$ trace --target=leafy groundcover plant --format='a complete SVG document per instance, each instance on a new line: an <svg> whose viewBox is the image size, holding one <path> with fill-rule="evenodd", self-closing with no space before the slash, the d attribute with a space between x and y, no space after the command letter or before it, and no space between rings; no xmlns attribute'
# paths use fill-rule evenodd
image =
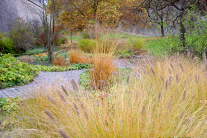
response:
<svg viewBox="0 0 207 138"><path fill-rule="evenodd" d="M110 93L103 92L91 95L88 91L83 91L77 88L76 84L72 84L76 87L76 92L67 91L66 89L60 90L52 90L48 88L47 91L38 94L34 97L23 101L14 118L19 126L23 129L31 130L28 134L32 137L60 137L67 138L72 137L79 138L88 137L92 138L103 137L131 137L135 138L140 137L207 137L207 124L206 120L207 108L207 87L206 82L207 82L205 66L196 59L192 60L187 58L183 58L179 56L168 57L157 59L151 59L147 58L135 64L137 66L133 69L132 73L127 75L127 81L116 82L118 83L110 88ZM19 117L24 117L20 121Z"/></svg>
<svg viewBox="0 0 207 138"><path fill-rule="evenodd" d="M0 88L3 88L16 85L22 85L28 83L33 80L34 76L36 76L38 74L38 70L31 65L30 64L21 62L17 60L12 56L9 54L3 55L5 56L0 57L0 73L1 71L0 78Z"/></svg>
<svg viewBox="0 0 207 138"><path fill-rule="evenodd" d="M0 88L4 88L13 86L26 84L33 80L36 75L38 75L38 72L41 71L46 71L50 72L57 71L79 70L80 69L90 68L93 66L90 64L86 64L88 63L82 64L72 64L68 66L49 66L49 67L41 65L32 65L27 63L21 62L13 57L12 55L8 54L7 54L0 57Z"/></svg>

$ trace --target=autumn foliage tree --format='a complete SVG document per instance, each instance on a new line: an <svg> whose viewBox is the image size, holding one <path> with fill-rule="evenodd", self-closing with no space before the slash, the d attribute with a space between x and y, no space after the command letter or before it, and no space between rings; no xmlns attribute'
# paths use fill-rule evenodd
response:
<svg viewBox="0 0 207 138"><path fill-rule="evenodd" d="M145 27L143 26L147 25L147 13L144 7L145 1L146 0L121 0L121 3L120 10L122 13L122 25L127 27L130 26L138 25L142 27Z"/></svg>
<svg viewBox="0 0 207 138"><path fill-rule="evenodd" d="M59 25L63 26L66 30L70 30L71 32L71 44L72 42L72 35L74 30L80 28L81 28L85 25L87 20L85 15L83 11L85 11L85 6L83 5L83 1L72 1L65 0L67 1L62 1L63 4L59 8L63 9L59 14L58 18L59 24Z"/></svg>
<svg viewBox="0 0 207 138"><path fill-rule="evenodd" d="M98 23L104 25L108 27L111 27L118 26L120 20L123 14L120 11L120 3L122 2L115 0L56 0L57 9L61 9L58 15L59 24L65 27L65 29L73 31L75 29L79 28L83 28L88 24Z"/></svg>

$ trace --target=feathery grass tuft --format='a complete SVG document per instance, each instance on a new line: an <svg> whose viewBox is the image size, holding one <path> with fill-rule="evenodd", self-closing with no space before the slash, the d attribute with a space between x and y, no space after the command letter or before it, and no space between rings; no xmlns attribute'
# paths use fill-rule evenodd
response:
<svg viewBox="0 0 207 138"><path fill-rule="evenodd" d="M56 66L66 66L67 65L66 62L65 58L61 56L57 56L59 57L55 57L53 61L53 64Z"/></svg>
<svg viewBox="0 0 207 138"><path fill-rule="evenodd" d="M98 55L100 54L95 54L93 58L93 63L94 67L93 70L90 71L90 75L91 85L96 89L101 89L106 86L107 86L109 82L108 82L110 78L111 77L113 72L116 72L116 67L114 63L114 60L113 60L111 55L110 54L106 54Z"/></svg>
<svg viewBox="0 0 207 138"><path fill-rule="evenodd" d="M38 94L34 97L23 101L22 105L17 112L19 117L29 117L33 120L33 124L29 119L20 120L16 119L17 123L24 129L37 129L41 131L41 133L31 135L31 137L74 137L78 138L87 137L94 138L107 137L111 138L118 137L131 137L135 138L140 137L207 137L207 124L206 120L207 108L207 86L206 84L207 80L206 76L205 65L189 59L181 58L180 56L168 57L160 59L149 59L150 63L138 61L137 65L133 70L132 74L139 74L140 77L136 77L130 76L130 80L127 82L125 81L119 82L111 88L110 93L103 93L93 95L84 91L78 90L81 92L75 93L69 92L68 96L60 94L64 92L53 92L48 89L45 93L48 93L55 102L55 104L48 99L46 94ZM95 82L95 75L100 78L96 80L99 87L100 87L98 81L101 80L108 79L113 64L109 64L110 57L100 55L95 57L94 66L98 65L94 69L93 79ZM58 123L59 127L53 122L54 118ZM173 68L170 73L168 69L173 66ZM155 76L152 72L151 66L156 74ZM102 76L98 76L100 72L102 72ZM180 65L186 70L183 71ZM108 73L103 73L105 70ZM61 99L63 95L64 100Z"/></svg>
<svg viewBox="0 0 207 138"><path fill-rule="evenodd" d="M88 57L79 53L78 51L71 51L69 54L69 59L70 63L77 63L75 64L80 63L91 63L91 59Z"/></svg>

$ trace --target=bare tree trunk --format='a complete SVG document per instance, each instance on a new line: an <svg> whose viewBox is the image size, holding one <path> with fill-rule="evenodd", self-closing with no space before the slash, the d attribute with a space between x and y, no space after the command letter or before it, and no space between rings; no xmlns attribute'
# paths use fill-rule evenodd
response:
<svg viewBox="0 0 207 138"><path fill-rule="evenodd" d="M49 59L49 63L52 64L53 64L54 50L53 45L50 44L49 47L48 53Z"/></svg>
<svg viewBox="0 0 207 138"><path fill-rule="evenodd" d="M163 18L164 14L162 9L161 11L160 20L161 20L160 24L161 30L161 37L164 37L165 36L164 31L164 16Z"/></svg>
<svg viewBox="0 0 207 138"><path fill-rule="evenodd" d="M72 42L73 30L71 28L71 44Z"/></svg>
<svg viewBox="0 0 207 138"><path fill-rule="evenodd" d="M47 40L48 51L49 63L53 65L54 49L55 32L55 21L54 17L55 19L54 15L55 9L54 0L52 0L52 10L50 16L50 24L47 26L49 27L48 32L48 40L47 38L48 42Z"/></svg>
<svg viewBox="0 0 207 138"><path fill-rule="evenodd" d="M46 48L47 46L48 53L49 63L53 64L53 53L52 48L53 50L51 43L52 39L51 34L52 36L51 29L51 14L50 17L50 21L48 21L48 17L46 11L46 6L44 2L44 0L43 1L43 9L44 7L43 16L43 25L45 32L46 40L47 44Z"/></svg>
<svg viewBox="0 0 207 138"><path fill-rule="evenodd" d="M184 18L183 20L184 17L186 4L186 0L181 0L181 7L180 22L180 38L181 46L184 47L186 46L185 41L185 37L186 29L183 22L184 22Z"/></svg>
<svg viewBox="0 0 207 138"><path fill-rule="evenodd" d="M161 30L161 37L164 37L165 36L164 31L164 23L163 16L161 16L161 20L160 24Z"/></svg>

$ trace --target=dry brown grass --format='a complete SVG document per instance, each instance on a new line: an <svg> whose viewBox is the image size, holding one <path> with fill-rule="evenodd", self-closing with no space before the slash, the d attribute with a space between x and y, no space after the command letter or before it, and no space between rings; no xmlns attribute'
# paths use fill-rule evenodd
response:
<svg viewBox="0 0 207 138"><path fill-rule="evenodd" d="M69 55L69 59L70 63L77 63L75 64L80 63L90 63L91 65L92 61L90 58L85 55L81 54L77 51L70 51Z"/></svg>
<svg viewBox="0 0 207 138"><path fill-rule="evenodd" d="M27 56L29 55L25 55L23 56L22 56L18 59L22 62L33 62L35 59L35 57Z"/></svg>
<svg viewBox="0 0 207 138"><path fill-rule="evenodd" d="M53 64L56 66L66 66L67 64L67 63L64 57L60 56L56 57L55 57L53 61Z"/></svg>
<svg viewBox="0 0 207 138"><path fill-rule="evenodd" d="M106 86L108 86L110 77L112 76L113 72L116 72L116 68L117 69L114 63L114 59L113 59L111 54L108 54L96 52L94 56L91 58L90 58L85 55L81 54L77 51L72 51L68 54L70 55L69 57L70 63L89 63L94 65L93 69L90 72L90 74L91 86L96 89L101 89Z"/></svg>
<svg viewBox="0 0 207 138"><path fill-rule="evenodd" d="M47 53L40 53L36 55L42 57L47 56Z"/></svg>
<svg viewBox="0 0 207 138"><path fill-rule="evenodd" d="M90 72L91 85L96 89L101 89L109 84L108 83L108 82L114 71L115 73L116 71L116 67L114 63L114 60L113 60L111 55L109 54L95 54L95 55L92 60L93 62L94 68Z"/></svg>

